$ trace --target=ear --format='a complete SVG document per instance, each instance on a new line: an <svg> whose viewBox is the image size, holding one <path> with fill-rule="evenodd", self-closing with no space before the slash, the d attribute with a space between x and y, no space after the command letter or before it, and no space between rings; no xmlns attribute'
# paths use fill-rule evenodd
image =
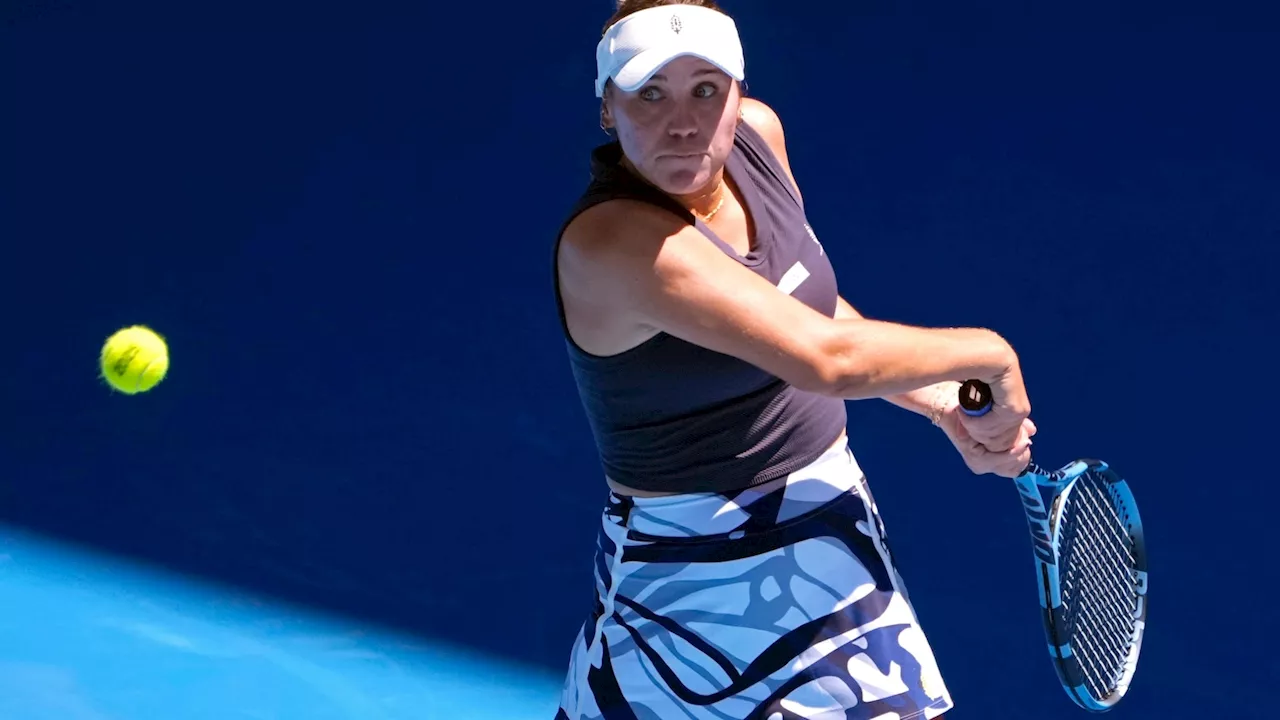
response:
<svg viewBox="0 0 1280 720"><path fill-rule="evenodd" d="M605 129L609 129L614 127L614 120L611 111L607 102L602 102L601 107L601 127Z"/></svg>

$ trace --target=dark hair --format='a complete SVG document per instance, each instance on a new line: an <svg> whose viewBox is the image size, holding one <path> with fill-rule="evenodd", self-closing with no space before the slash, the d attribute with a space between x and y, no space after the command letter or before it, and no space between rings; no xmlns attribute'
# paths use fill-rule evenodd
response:
<svg viewBox="0 0 1280 720"><path fill-rule="evenodd" d="M619 0L614 14L605 24L602 34L607 31L609 27L626 17L634 13L656 7L667 5L691 5L703 7L720 12L725 12L712 0Z"/></svg>

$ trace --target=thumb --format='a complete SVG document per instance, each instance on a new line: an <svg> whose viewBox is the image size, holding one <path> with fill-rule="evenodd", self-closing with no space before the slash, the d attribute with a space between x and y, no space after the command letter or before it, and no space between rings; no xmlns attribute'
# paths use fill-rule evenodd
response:
<svg viewBox="0 0 1280 720"><path fill-rule="evenodd" d="M955 424L958 436L966 441L977 442L967 424L975 419L958 412L955 415Z"/></svg>
<svg viewBox="0 0 1280 720"><path fill-rule="evenodd" d="M957 415L952 425L955 441L959 443L970 445L975 443L970 433L966 427L962 419Z"/></svg>

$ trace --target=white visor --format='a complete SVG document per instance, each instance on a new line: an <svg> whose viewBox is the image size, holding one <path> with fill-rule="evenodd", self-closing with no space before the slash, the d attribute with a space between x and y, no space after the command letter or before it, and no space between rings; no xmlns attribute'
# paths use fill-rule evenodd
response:
<svg viewBox="0 0 1280 720"><path fill-rule="evenodd" d="M744 55L735 22L723 13L700 6L678 4L654 7L631 14L610 27L597 46L596 97L603 97L605 87L610 78L622 91L633 91L641 86L670 61L680 56L695 56L707 61L738 81L745 78Z"/></svg>

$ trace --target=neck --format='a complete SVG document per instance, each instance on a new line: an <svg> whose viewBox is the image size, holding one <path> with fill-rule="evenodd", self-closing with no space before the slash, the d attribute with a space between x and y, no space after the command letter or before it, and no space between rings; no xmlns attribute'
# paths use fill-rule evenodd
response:
<svg viewBox="0 0 1280 720"><path fill-rule="evenodd" d="M674 195L673 197L692 212L704 218L715 213L723 202L727 191L724 181L724 173L723 169L715 174L707 186L697 191L687 194Z"/></svg>

